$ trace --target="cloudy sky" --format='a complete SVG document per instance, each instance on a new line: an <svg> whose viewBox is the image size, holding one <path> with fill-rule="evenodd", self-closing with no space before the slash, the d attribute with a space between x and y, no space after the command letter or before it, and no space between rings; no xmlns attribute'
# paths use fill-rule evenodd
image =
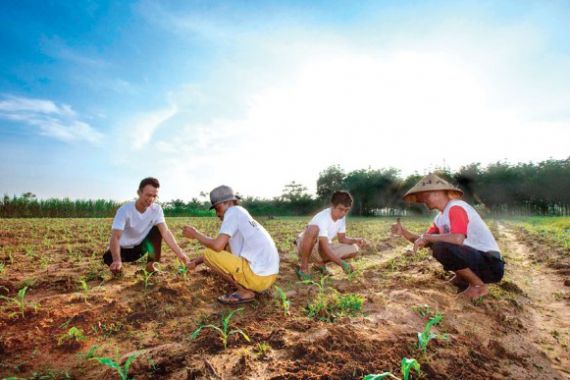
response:
<svg viewBox="0 0 570 380"><path fill-rule="evenodd" d="M570 1L409 1L122 1L30 1L8 0L0 4L0 193L17 194L30 191L41 197L131 199L141 178L154 175L161 180L161 200L189 199L222 183L231 185L242 194L269 197L279 195L284 185L294 180L314 191L318 172L336 163L346 170L395 167L405 175L444 166L454 169L469 163L513 162L568 158L570 152Z"/></svg>

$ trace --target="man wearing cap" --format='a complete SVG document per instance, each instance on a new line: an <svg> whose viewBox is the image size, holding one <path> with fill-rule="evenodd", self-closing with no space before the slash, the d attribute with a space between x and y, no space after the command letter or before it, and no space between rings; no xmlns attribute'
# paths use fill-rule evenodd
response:
<svg viewBox="0 0 570 380"><path fill-rule="evenodd" d="M132 262L141 258L144 254L148 254L147 271L156 271L155 263L160 261L162 238L185 265L191 262L178 245L166 223L161 206L156 201L160 184L156 178L149 177L141 180L137 193L139 198L135 201L127 202L117 210L112 226L112 230L109 247L103 256L103 262L109 266L112 273L121 273L123 262Z"/></svg>
<svg viewBox="0 0 570 380"><path fill-rule="evenodd" d="M191 268L204 263L227 281L234 285L236 289L233 293L218 297L219 301L226 304L238 304L253 301L257 293L267 290L275 281L279 270L279 255L274 242L269 233L242 207L238 205L240 197L236 195L231 187L222 185L212 190L210 194L211 209L215 209L217 216L223 221L218 236L212 239L191 226L184 226L183 235L188 238L197 240L206 247L203 256L193 260L189 267ZM224 250L229 243L231 253Z"/></svg>
<svg viewBox="0 0 570 380"><path fill-rule="evenodd" d="M443 179L434 174L429 174L405 194L404 201L423 203L431 210L435 209L439 210L439 214L435 217L433 225L424 233L420 235L414 234L402 226L399 219L396 224L392 225L392 233L402 236L414 244L414 252L419 248L429 246L435 258L443 265L444 269L456 273L450 282L461 289L465 289L461 294L468 298L479 298L489 293L486 284L498 282L502 279L504 272L504 264L497 244L490 230L473 207L459 199L463 195L463 191L453 186Z"/></svg>
<svg viewBox="0 0 570 380"><path fill-rule="evenodd" d="M300 233L295 241L300 265L295 271L300 280L310 280L311 276L308 272L310 262L317 264L316 269L325 274L330 274L325 264L332 262L340 266L347 273L352 272L352 266L345 261L356 256L360 249L366 245L366 241L361 238L350 238L346 236L346 217L353 203L353 199L350 193L346 191L335 191L332 196L330 206L316 214L307 225L304 231ZM334 238L338 239L338 243L333 243Z"/></svg>

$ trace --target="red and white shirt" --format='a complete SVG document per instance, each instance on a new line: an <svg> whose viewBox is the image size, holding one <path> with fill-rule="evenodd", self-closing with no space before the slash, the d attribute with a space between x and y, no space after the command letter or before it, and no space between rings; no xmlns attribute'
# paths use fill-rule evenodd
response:
<svg viewBox="0 0 570 380"><path fill-rule="evenodd" d="M460 200L450 200L443 211L436 215L433 225L425 232L428 234L445 234L449 233L456 234L463 234L466 238L463 244L483 252L494 251L499 252L499 248L491 232L475 209L465 202Z"/></svg>

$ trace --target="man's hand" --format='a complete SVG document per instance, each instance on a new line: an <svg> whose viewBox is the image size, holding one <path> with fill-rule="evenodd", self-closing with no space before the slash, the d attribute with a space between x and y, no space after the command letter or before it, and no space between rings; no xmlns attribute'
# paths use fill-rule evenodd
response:
<svg viewBox="0 0 570 380"><path fill-rule="evenodd" d="M428 243L428 241L421 235L414 243L414 247L413 249L414 253L417 252L418 249L421 248L425 247Z"/></svg>
<svg viewBox="0 0 570 380"><path fill-rule="evenodd" d="M113 261L110 266L109 268L112 273L116 274L121 272L122 268L122 262L120 261Z"/></svg>
<svg viewBox="0 0 570 380"><path fill-rule="evenodd" d="M364 248L368 246L368 242L365 239L361 238L355 238L355 244L357 244L359 248Z"/></svg>
<svg viewBox="0 0 570 380"><path fill-rule="evenodd" d="M191 226L184 226L183 229L183 236L184 236L190 239L196 239L198 233L199 233L197 229Z"/></svg>
<svg viewBox="0 0 570 380"><path fill-rule="evenodd" d="M402 236L404 235L404 231L403 227L400 222L400 218L397 218L397 222L396 223L391 225L391 233L394 235Z"/></svg>

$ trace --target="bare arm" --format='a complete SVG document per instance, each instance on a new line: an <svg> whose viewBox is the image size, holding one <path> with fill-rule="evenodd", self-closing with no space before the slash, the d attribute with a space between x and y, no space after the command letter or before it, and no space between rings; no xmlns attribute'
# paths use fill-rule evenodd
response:
<svg viewBox="0 0 570 380"><path fill-rule="evenodd" d="M121 249L120 246L120 238L122 234L122 230L113 229L110 240L109 247L112 255L113 261L110 266L110 270L113 272L120 272L122 267L122 262L120 254Z"/></svg>
<svg viewBox="0 0 570 380"><path fill-rule="evenodd" d="M391 226L391 232L392 234L401 236L412 243L416 242L420 236L420 235L414 233L406 229L400 222L400 218L397 218L397 222Z"/></svg>
<svg viewBox="0 0 570 380"><path fill-rule="evenodd" d="M169 229L166 223L158 223L157 226L160 232L162 237L166 243L172 250L180 260L186 264L191 261L188 257L182 250L177 243L175 238L172 233Z"/></svg>
<svg viewBox="0 0 570 380"><path fill-rule="evenodd" d="M219 234L216 238L212 238L202 233L195 228L191 226L185 226L183 229L183 235L188 238L197 240L204 246L213 250L217 252L223 251L229 241L230 237L225 234Z"/></svg>
<svg viewBox="0 0 570 380"><path fill-rule="evenodd" d="M346 233L338 233L337 236L339 243L344 244L356 244L361 248L367 245L367 243L365 239L361 238L351 238L346 236Z"/></svg>
<svg viewBox="0 0 570 380"><path fill-rule="evenodd" d="M319 237L319 238L318 242L320 251L331 261L338 265L342 267L342 265L341 260L336 257L333 253L331 248L327 237Z"/></svg>

